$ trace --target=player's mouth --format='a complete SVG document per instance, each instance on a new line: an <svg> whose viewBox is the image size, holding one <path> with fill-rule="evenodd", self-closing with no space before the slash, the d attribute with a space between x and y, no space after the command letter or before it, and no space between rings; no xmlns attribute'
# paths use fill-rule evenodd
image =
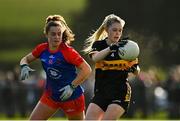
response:
<svg viewBox="0 0 180 121"><path fill-rule="evenodd" d="M59 40L54 40L53 42L57 43L61 41Z"/></svg>
<svg viewBox="0 0 180 121"><path fill-rule="evenodd" d="M114 40L119 40L119 37L114 37Z"/></svg>

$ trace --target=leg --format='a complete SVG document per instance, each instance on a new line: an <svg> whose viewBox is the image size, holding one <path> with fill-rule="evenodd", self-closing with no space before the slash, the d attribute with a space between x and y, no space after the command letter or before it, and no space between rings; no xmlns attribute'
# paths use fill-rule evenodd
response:
<svg viewBox="0 0 180 121"><path fill-rule="evenodd" d="M104 113L104 111L97 105L93 103L90 103L87 110L85 118L85 120L99 120L103 117Z"/></svg>
<svg viewBox="0 0 180 121"><path fill-rule="evenodd" d="M30 116L30 120L46 120L52 116L56 111L58 109L54 109L44 104L39 101L35 108L34 109Z"/></svg>
<svg viewBox="0 0 180 121"><path fill-rule="evenodd" d="M85 115L84 111L73 115L67 115L69 121L70 120L84 120L85 119Z"/></svg>
<svg viewBox="0 0 180 121"><path fill-rule="evenodd" d="M61 108L65 113L69 121L70 120L84 120L85 118L85 114L84 109L85 111L85 106L84 95L82 94L81 96L76 99L69 101L67 101L61 104Z"/></svg>
<svg viewBox="0 0 180 121"><path fill-rule="evenodd" d="M116 104L110 104L107 109L104 116L103 115L103 120L116 120L120 118L123 114L125 111L120 105Z"/></svg>

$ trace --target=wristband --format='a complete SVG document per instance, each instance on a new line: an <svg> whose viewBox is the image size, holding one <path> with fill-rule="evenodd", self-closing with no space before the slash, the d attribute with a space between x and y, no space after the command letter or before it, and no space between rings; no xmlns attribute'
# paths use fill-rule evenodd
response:
<svg viewBox="0 0 180 121"><path fill-rule="evenodd" d="M75 90L77 86L76 86L72 84L70 84L70 87L74 90Z"/></svg>

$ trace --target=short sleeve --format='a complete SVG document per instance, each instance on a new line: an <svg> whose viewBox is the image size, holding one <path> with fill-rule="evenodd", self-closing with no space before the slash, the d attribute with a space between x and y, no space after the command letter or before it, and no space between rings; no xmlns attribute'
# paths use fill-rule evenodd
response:
<svg viewBox="0 0 180 121"><path fill-rule="evenodd" d="M92 51L99 51L98 46L98 45L97 41L93 43L92 47Z"/></svg>
<svg viewBox="0 0 180 121"><path fill-rule="evenodd" d="M38 45L32 50L32 55L36 57L36 58L40 58L39 57L44 50L47 49L48 45L47 43L42 43Z"/></svg>
<svg viewBox="0 0 180 121"><path fill-rule="evenodd" d="M95 52L93 51L100 51L99 45L97 41L95 41L92 46L91 50L88 54L91 59L93 53Z"/></svg>
<svg viewBox="0 0 180 121"><path fill-rule="evenodd" d="M81 63L85 61L84 60L78 52L73 48L68 48L68 51L65 52L67 52L65 56L64 56L68 62L78 67L78 65L79 67Z"/></svg>

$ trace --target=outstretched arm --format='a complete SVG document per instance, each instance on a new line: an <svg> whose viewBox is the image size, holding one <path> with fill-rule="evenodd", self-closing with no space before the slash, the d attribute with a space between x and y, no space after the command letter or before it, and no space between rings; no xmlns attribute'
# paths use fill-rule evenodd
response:
<svg viewBox="0 0 180 121"><path fill-rule="evenodd" d="M20 64L21 65L27 64L28 66L32 61L36 60L36 57L33 56L32 53L30 53L28 54L21 59Z"/></svg>
<svg viewBox="0 0 180 121"><path fill-rule="evenodd" d="M29 78L29 74L31 71L35 71L28 66L32 61L33 61L37 58L33 56L32 53L29 53L29 54L22 58L20 62L21 71L20 78L22 80L28 79Z"/></svg>

